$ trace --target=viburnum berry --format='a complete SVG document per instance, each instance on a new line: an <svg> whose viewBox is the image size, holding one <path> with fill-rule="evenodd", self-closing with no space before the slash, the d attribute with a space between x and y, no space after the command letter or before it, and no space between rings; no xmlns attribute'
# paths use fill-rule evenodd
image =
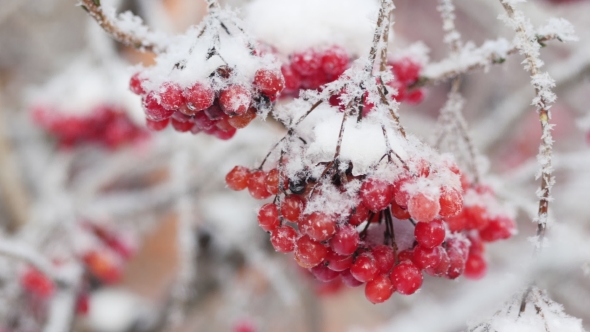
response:
<svg viewBox="0 0 590 332"><path fill-rule="evenodd" d="M299 265L305 268L311 268L321 263L326 258L327 252L327 248L320 243L311 239L308 235L304 235L296 241L295 252L295 258Z"/></svg>
<svg viewBox="0 0 590 332"><path fill-rule="evenodd" d="M401 262L406 260L411 261L412 261L413 257L413 251L411 250L404 250L398 253L398 260Z"/></svg>
<svg viewBox="0 0 590 332"><path fill-rule="evenodd" d="M353 210L349 218L349 224L354 225L352 226L357 226L369 219L370 210L366 206L361 203L358 204Z"/></svg>
<svg viewBox="0 0 590 332"><path fill-rule="evenodd" d="M378 212L386 208L390 203L393 197L393 189L391 185L384 181L377 179L368 179L363 182L360 189L360 197L364 205L374 212Z"/></svg>
<svg viewBox="0 0 590 332"><path fill-rule="evenodd" d="M293 251L295 246L295 241L297 237L297 231L290 226L284 225L276 228L272 231L270 239L272 244L274 248L277 252L285 253Z"/></svg>
<svg viewBox="0 0 590 332"><path fill-rule="evenodd" d="M409 58L402 58L392 63L392 67L396 80L405 83L410 84L415 82L419 78L419 74L421 69L421 65L417 62Z"/></svg>
<svg viewBox="0 0 590 332"><path fill-rule="evenodd" d="M408 213L407 209L403 209L394 201L396 200L392 200L390 207L391 214L396 218L402 220L408 219L411 217L409 211Z"/></svg>
<svg viewBox="0 0 590 332"><path fill-rule="evenodd" d="M82 293L78 294L75 306L76 314L81 315L87 315L89 311L90 307L89 295L88 292L84 291Z"/></svg>
<svg viewBox="0 0 590 332"><path fill-rule="evenodd" d="M336 77L340 75L347 69L349 62L349 58L346 50L341 47L337 46L333 46L324 51L321 59L322 69L326 74Z"/></svg>
<svg viewBox="0 0 590 332"><path fill-rule="evenodd" d="M443 218L457 215L461 210L463 206L463 199L461 194L458 190L453 188L444 187L441 188L441 192L439 200L440 208L439 214Z"/></svg>
<svg viewBox="0 0 590 332"><path fill-rule="evenodd" d="M430 222L418 222L414 230L414 234L416 239L420 246L427 248L432 248L441 245L445 238L445 229L443 224L441 220L434 220Z"/></svg>
<svg viewBox="0 0 590 332"><path fill-rule="evenodd" d="M335 271L343 271L349 269L352 264L354 259L352 255L345 256L337 254L332 250L328 250L328 252L325 260L328 264L327 267Z"/></svg>
<svg viewBox="0 0 590 332"><path fill-rule="evenodd" d="M378 273L377 263L372 254L368 252L365 252L356 257L354 262L350 268L350 271L354 278L362 282L366 282L372 280Z"/></svg>
<svg viewBox="0 0 590 332"><path fill-rule="evenodd" d="M336 231L334 235L330 240L330 246L335 253L346 256L353 254L357 249L360 241L360 237L358 232L355 227L349 224L344 224Z"/></svg>
<svg viewBox="0 0 590 332"><path fill-rule="evenodd" d="M285 89L290 92L296 91L300 87L301 83L301 78L298 72L295 71L291 66L287 65L283 65L281 68L281 71L285 81Z"/></svg>
<svg viewBox="0 0 590 332"><path fill-rule="evenodd" d="M255 117L256 119L256 110L252 107L250 108L249 108L247 112L241 115L232 116L227 120L230 125L237 129L241 129L246 127Z"/></svg>
<svg viewBox="0 0 590 332"><path fill-rule="evenodd" d="M24 289L40 298L45 299L49 298L53 294L55 290L55 286L52 280L36 269L32 268L27 268L23 275L20 278L20 283Z"/></svg>
<svg viewBox="0 0 590 332"><path fill-rule="evenodd" d="M464 208L466 224L465 228L472 230L480 230L486 227L489 222L487 215L487 209L483 206L477 205L473 205Z"/></svg>
<svg viewBox="0 0 590 332"><path fill-rule="evenodd" d="M265 199L271 197L271 193L268 192L266 184L266 172L259 170L251 173L248 180L248 190L251 196L256 199Z"/></svg>
<svg viewBox="0 0 590 332"><path fill-rule="evenodd" d="M441 260L440 261L436 266L425 269L424 271L432 276L441 277L446 275L451 264L450 259L446 251L447 250L442 249L440 253Z"/></svg>
<svg viewBox="0 0 590 332"><path fill-rule="evenodd" d="M281 203L281 213L283 217L287 220L291 222L296 222L299 220L305 206L304 201L299 196L295 195L287 195Z"/></svg>
<svg viewBox="0 0 590 332"><path fill-rule="evenodd" d="M349 269L348 269L341 272L341 278L343 283L349 287L357 287L363 284L364 283L360 281L355 278L352 274Z"/></svg>
<svg viewBox="0 0 590 332"><path fill-rule="evenodd" d="M479 231L480 238L484 241L488 242L492 242L504 239L510 238L514 234L516 227L513 219L507 216L498 216L491 219L486 227Z"/></svg>
<svg viewBox="0 0 590 332"><path fill-rule="evenodd" d="M380 274L388 274L391 270L395 263L395 254L392 247L384 245L379 245L374 247L371 251L375 259L377 268Z"/></svg>
<svg viewBox="0 0 590 332"><path fill-rule="evenodd" d="M311 238L317 241L324 241L330 239L336 232L336 222L333 217L327 214L320 212L316 212L304 217L303 223L305 226L304 232Z"/></svg>
<svg viewBox="0 0 590 332"><path fill-rule="evenodd" d="M316 51L312 49L307 49L307 50L293 54L291 58L291 67L302 76L311 76L317 73L322 65L322 59Z"/></svg>
<svg viewBox="0 0 590 332"><path fill-rule="evenodd" d="M183 91L181 87L177 84L169 82L163 83L158 92L160 99L160 103L165 109L170 110L178 110L185 102L183 95Z"/></svg>
<svg viewBox="0 0 590 332"><path fill-rule="evenodd" d="M394 293L395 289L391 280L387 275L381 274L376 277L372 280L368 282L365 287L365 295L368 300L373 304L382 303L389 299L393 293Z"/></svg>
<svg viewBox="0 0 590 332"><path fill-rule="evenodd" d="M447 217L444 219L448 227L451 232L458 232L464 230L467 224L466 215L464 211L465 209L461 210L456 216Z"/></svg>
<svg viewBox="0 0 590 332"><path fill-rule="evenodd" d="M423 89L415 89L417 90L412 90L406 93L405 96L404 100L409 103L412 104L418 104L422 102L425 96L425 93Z"/></svg>
<svg viewBox="0 0 590 332"><path fill-rule="evenodd" d="M214 104L204 110L205 115L211 120L213 121L222 119L227 118L227 114L216 104Z"/></svg>
<svg viewBox="0 0 590 332"><path fill-rule="evenodd" d="M253 84L258 89L264 94L268 96L275 96L282 91L285 87L285 81L281 72L277 70L272 70L263 68L256 71Z"/></svg>
<svg viewBox="0 0 590 332"><path fill-rule="evenodd" d="M241 115L245 114L248 110L252 102L252 95L250 91L245 87L241 85L232 85L222 90L219 96L219 103L224 112L225 112L229 115Z"/></svg>
<svg viewBox="0 0 590 332"><path fill-rule="evenodd" d="M145 111L147 118L154 121L160 121L165 120L171 117L175 110L169 110L163 107L158 100L154 92L150 92L144 97L143 102L143 107Z"/></svg>
<svg viewBox="0 0 590 332"><path fill-rule="evenodd" d="M181 132L187 132L191 130L194 125L193 123L186 121L187 122L177 120L176 118L172 117L170 120L172 126L176 131Z"/></svg>
<svg viewBox="0 0 590 332"><path fill-rule="evenodd" d="M407 190L406 186L414 181L410 178L403 178L398 180L394 183L394 199L397 205L403 208L407 208L408 200L410 199L410 195Z"/></svg>
<svg viewBox="0 0 590 332"><path fill-rule="evenodd" d="M279 188L279 172L277 168L270 170L267 174L265 182L266 182L267 190L269 192L273 195L277 195Z"/></svg>
<svg viewBox="0 0 590 332"><path fill-rule="evenodd" d="M143 95L147 92L142 88L143 79L140 78L140 73L136 73L131 77L129 85L130 89L133 93L134 93L138 95Z"/></svg>
<svg viewBox="0 0 590 332"><path fill-rule="evenodd" d="M324 282L328 282L333 280L337 278L340 274L340 272L335 271L328 268L324 265L320 264L310 269L310 272L315 276L317 280Z"/></svg>
<svg viewBox="0 0 590 332"><path fill-rule="evenodd" d="M241 166L236 166L226 175L225 179L226 183L230 189L234 190L239 191L243 190L247 188L250 176L250 171L247 167Z"/></svg>
<svg viewBox="0 0 590 332"><path fill-rule="evenodd" d="M425 269L437 266L441 261L442 257L443 248L439 246L432 248L426 248L419 245L414 248L413 252L412 261L417 267L421 269Z"/></svg>
<svg viewBox="0 0 590 332"><path fill-rule="evenodd" d="M478 280L484 277L487 271L487 263L485 259L482 255L476 254L472 254L470 253L465 264L465 268L464 273L465 277L472 280Z"/></svg>
<svg viewBox="0 0 590 332"><path fill-rule="evenodd" d="M110 256L107 252L91 251L84 254L82 258L88 269L93 275L101 281L108 284L116 283L120 280L122 276L122 272L121 268L119 264L111 254Z"/></svg>
<svg viewBox="0 0 590 332"><path fill-rule="evenodd" d="M464 252L460 249L456 247L447 247L447 254L449 258L449 266L446 273L447 278L451 279L455 279L464 273L465 265L465 257Z"/></svg>
<svg viewBox="0 0 590 332"><path fill-rule="evenodd" d="M268 203L263 205L260 209L258 213L258 218L259 226L266 231L271 231L277 228L280 224L279 215L278 210L276 205L272 203Z"/></svg>
<svg viewBox="0 0 590 332"><path fill-rule="evenodd" d="M421 286L423 281L423 277L421 272L419 268L409 261L403 261L392 269L391 278L392 283L396 291L404 295L410 295L416 292Z"/></svg>
<svg viewBox="0 0 590 332"><path fill-rule="evenodd" d="M414 220L420 222L428 222L434 219L438 214L440 210L440 205L437 199L428 195L419 192L411 197L408 201L408 211Z"/></svg>
<svg viewBox="0 0 590 332"><path fill-rule="evenodd" d="M149 130L154 131L160 131L165 129L168 125L170 121L170 119L169 118L159 121L150 120L149 118L146 118L146 126Z"/></svg>
<svg viewBox="0 0 590 332"><path fill-rule="evenodd" d="M214 136L222 140L227 140L231 139L236 133L238 131L234 128L231 129L226 131L224 130L218 129L214 132Z"/></svg>
<svg viewBox="0 0 590 332"><path fill-rule="evenodd" d="M194 117L193 122L195 123L195 127L199 128L201 130L209 130L215 127L215 123L213 120L209 119L205 113L206 112L198 112Z"/></svg>
<svg viewBox="0 0 590 332"><path fill-rule="evenodd" d="M186 102L187 108L192 114L206 109L213 105L215 97L215 93L212 88L205 83L198 82L183 91L183 95Z"/></svg>

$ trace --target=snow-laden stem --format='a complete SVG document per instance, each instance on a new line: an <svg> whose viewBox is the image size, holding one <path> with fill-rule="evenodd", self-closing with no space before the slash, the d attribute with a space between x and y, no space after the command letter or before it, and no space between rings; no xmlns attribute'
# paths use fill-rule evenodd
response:
<svg viewBox="0 0 590 332"><path fill-rule="evenodd" d="M126 45L131 46L140 50L158 53L165 50L166 46L158 44L155 40L151 41L144 38L129 31L125 31L118 26L115 20L114 20L105 13L103 6L101 6L100 0L80 0L80 6L87 11L91 18L92 18L100 25L103 30L109 34L116 40Z"/></svg>
<svg viewBox="0 0 590 332"><path fill-rule="evenodd" d="M554 82L548 73L540 73L540 67L542 64L538 52L540 46L534 42L534 31L531 31L530 24L522 12L516 11L511 2L504 0L500 1L505 10L508 17L507 24L515 29L517 36L516 46L525 57L525 69L531 74L531 83L535 89L536 96L533 100L533 105L537 106L540 122L542 129L541 143L539 149L538 159L541 167L540 169L541 185L540 189L537 193L539 198L539 202L538 211L536 219L537 225L537 234L539 241L542 241L545 235L548 217L549 203L551 196L551 189L555 181L552 172L552 148L553 140L551 132L553 126L549 123L550 115L549 110L555 98L551 90L554 84Z"/></svg>
<svg viewBox="0 0 590 332"><path fill-rule="evenodd" d="M391 13L394 7L392 0L382 0L381 5L377 19L375 32L373 38L372 46L369 53L368 62L366 70L371 73L374 67L377 54L380 48L380 42L382 41L385 31L389 29L389 19L387 18ZM385 54L387 51L387 46L386 44L382 47L385 49Z"/></svg>
<svg viewBox="0 0 590 332"><path fill-rule="evenodd" d="M38 252L22 242L18 242L5 239L0 241L0 255L3 256L19 260L29 264L46 276L53 280L54 283L59 284L64 284L64 280L60 276L53 266L51 262L44 257Z"/></svg>

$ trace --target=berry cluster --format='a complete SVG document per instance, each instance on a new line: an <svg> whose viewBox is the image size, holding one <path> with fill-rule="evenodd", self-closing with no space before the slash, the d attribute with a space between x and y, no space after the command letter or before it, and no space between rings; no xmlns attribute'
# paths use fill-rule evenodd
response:
<svg viewBox="0 0 590 332"><path fill-rule="evenodd" d="M400 102L405 102L413 104L420 103L423 99L425 94L424 89L410 89L419 79L422 66L417 62L408 57L405 57L400 59L389 62L388 65L391 66L394 76L394 80L388 83L389 85L398 91L395 99Z"/></svg>
<svg viewBox="0 0 590 332"><path fill-rule="evenodd" d="M115 149L125 144L142 140L147 137L147 132L133 123L124 111L119 107L111 105L103 105L95 108L85 115L75 115L65 114L57 110L41 106L34 107L32 111L32 116L35 123L52 135L56 136L61 147L68 148L74 147L80 144L89 143L95 143L100 144L111 149Z"/></svg>
<svg viewBox="0 0 590 332"><path fill-rule="evenodd" d="M300 89L310 89L315 90L320 88L320 86L333 81L339 77L349 66L350 56L346 50L339 46L334 45L324 49L316 49L312 48L292 54L289 58L289 63L284 64L281 69L283 75L285 79L285 95L290 95L297 96Z"/></svg>

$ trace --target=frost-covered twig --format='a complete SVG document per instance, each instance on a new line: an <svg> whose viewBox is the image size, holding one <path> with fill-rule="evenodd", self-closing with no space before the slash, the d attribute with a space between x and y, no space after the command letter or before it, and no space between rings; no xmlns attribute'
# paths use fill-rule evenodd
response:
<svg viewBox="0 0 590 332"><path fill-rule="evenodd" d="M80 6L87 11L90 16L102 27L104 31L111 35L116 40L126 45L134 47L138 49L158 53L166 50L166 44L160 34L150 32L146 26L144 26L142 20L138 17L129 12L124 13L119 16L116 15L114 9L110 8L106 9L102 6L100 0L80 0Z"/></svg>
<svg viewBox="0 0 590 332"><path fill-rule="evenodd" d="M526 58L525 65L525 69L531 74L531 83L535 90L536 96L533 100L533 104L537 107L539 118L542 128L541 144L539 148L538 160L540 164L541 168L537 177L541 177L541 186L537 193L539 200L538 214L536 218L537 226L537 235L540 241L544 238L548 221L549 203L551 199L551 189L555 181L552 174L553 170L551 165L552 157L552 148L553 140L551 132L553 125L549 124L550 114L550 107L554 102L556 97L552 91L556 83L547 72L541 72L540 68L543 64L539 57L539 52L540 46L532 25L522 12L516 10L513 5L513 1L505 0L500 1L505 10L507 15L504 19L507 25L516 31L515 45L518 49Z"/></svg>
<svg viewBox="0 0 590 332"><path fill-rule="evenodd" d="M18 241L4 239L0 241L0 255L20 260L29 264L51 279L56 283L60 284L65 283L63 279L55 269L49 260L44 257L38 252L26 245L20 241Z"/></svg>
<svg viewBox="0 0 590 332"><path fill-rule="evenodd" d="M71 331L74 320L76 309L76 301L78 296L79 284L83 272L79 265L68 265L61 268L65 279L67 279L67 283L62 284L57 288L57 292L53 297L50 303L49 316L46 324L43 330L45 332L56 332Z"/></svg>

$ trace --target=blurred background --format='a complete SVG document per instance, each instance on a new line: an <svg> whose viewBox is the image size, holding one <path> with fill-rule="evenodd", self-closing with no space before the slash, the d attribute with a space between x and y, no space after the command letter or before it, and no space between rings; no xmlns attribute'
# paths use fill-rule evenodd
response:
<svg viewBox="0 0 590 332"><path fill-rule="evenodd" d="M569 43L550 42L541 50L546 69L555 79L558 99L552 110L556 183L551 207L554 222L548 233L548 247L533 258L534 247L529 240L535 233L537 155L541 130L530 102L535 94L522 67L522 56L512 55L504 63L464 75L461 91L466 100L464 112L489 183L503 201L517 211L518 236L488 247L489 274L481 281L439 279L426 276L423 288L413 296L395 295L384 304L373 305L365 299L362 287L350 289L337 282L322 284L297 265L290 255L276 254L256 220L257 202L246 194L226 190L224 176L234 165L256 166L285 131L278 122L258 120L228 141L169 130L153 134L145 129L140 99L128 91L128 80L139 64L150 66L155 56L114 43L73 0L0 0L0 235L1 247L25 243L57 266L73 257L81 257L89 276L74 297L78 314L71 320L76 331L116 332L133 331L441 331L465 331L467 322L487 318L514 294L533 280L571 315L583 319L585 328L590 329L590 205L585 203L590 184L590 21L590 1L530 0L520 6L537 27L552 17L564 17L574 25L579 42ZM56 299L38 298L22 290L27 286L42 290L50 286L28 275L27 264L9 257L0 262L0 332L45 331ZM431 63L444 59L449 54L435 1L396 0L391 53L395 54L420 40L428 49ZM206 13L206 2L191 0L125 0L113 2L119 13L130 9L151 28L173 36L200 22ZM503 8L497 0L456 0L456 23L463 40L478 44L500 37L512 40L514 33L497 19ZM428 141L450 88L449 82L427 87L424 101L417 105L402 104L400 112L408 131ZM107 136L90 138L83 145L70 139L46 117L55 108L66 114L96 114ZM292 15L288 12L255 11L260 1L227 0L223 3L239 8L246 28L259 38L277 37L281 29L298 28L292 24L270 32L274 26L259 24L271 15ZM329 10L335 1L300 2L317 17L340 14ZM344 45L353 57L361 55L363 42ZM300 19L302 32L322 23ZM361 18L371 27L370 17ZM378 4L366 1L376 10Z"/></svg>

